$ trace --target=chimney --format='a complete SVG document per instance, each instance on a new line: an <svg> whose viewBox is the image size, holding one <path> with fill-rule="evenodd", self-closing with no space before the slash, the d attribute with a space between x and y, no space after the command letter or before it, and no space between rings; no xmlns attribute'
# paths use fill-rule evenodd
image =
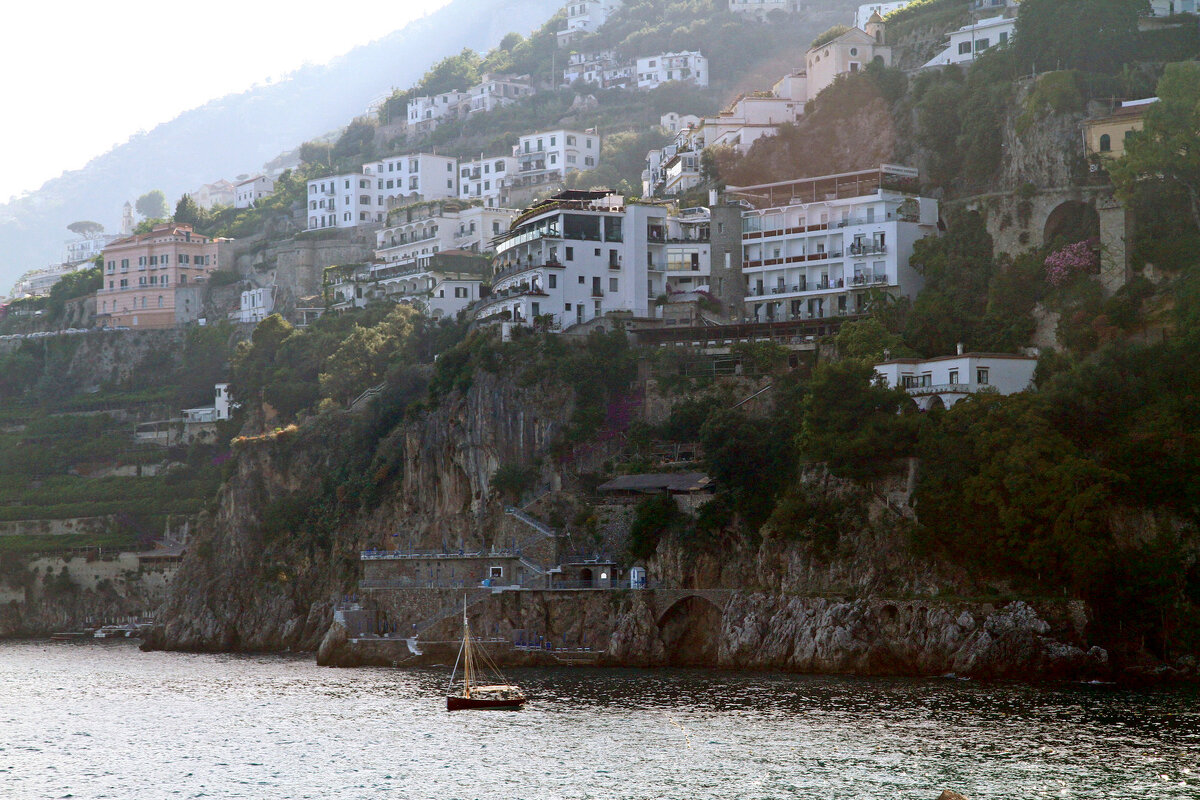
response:
<svg viewBox="0 0 1200 800"><path fill-rule="evenodd" d="M957 345L957 355L962 356L964 353L964 345L961 341Z"/></svg>

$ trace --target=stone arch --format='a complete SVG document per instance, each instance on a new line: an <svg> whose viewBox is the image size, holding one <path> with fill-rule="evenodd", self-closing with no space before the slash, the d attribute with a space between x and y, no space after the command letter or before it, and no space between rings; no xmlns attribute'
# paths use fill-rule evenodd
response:
<svg viewBox="0 0 1200 800"><path fill-rule="evenodd" d="M1100 217L1094 205L1078 200L1067 200L1057 205L1047 216L1043 229L1043 243L1049 244L1059 238L1069 242L1076 242L1100 236Z"/></svg>
<svg viewBox="0 0 1200 800"><path fill-rule="evenodd" d="M659 634L663 642L667 665L674 666L712 666L717 663L722 617L721 611L713 602L699 595L689 595L676 601L658 619Z"/></svg>
<svg viewBox="0 0 1200 800"><path fill-rule="evenodd" d="M941 395L934 394L927 400L926 411L941 410L945 410L947 406Z"/></svg>

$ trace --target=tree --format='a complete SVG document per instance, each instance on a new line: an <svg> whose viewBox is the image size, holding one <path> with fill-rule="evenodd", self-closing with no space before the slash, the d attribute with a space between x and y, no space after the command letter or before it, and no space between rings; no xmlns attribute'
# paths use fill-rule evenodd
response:
<svg viewBox="0 0 1200 800"><path fill-rule="evenodd" d="M1080 69L1096 72L1113 73L1134 58L1137 41L1139 13L1148 9L1148 0L1023 0L1014 35L1014 42L1018 71L1044 71L1054 69Z"/></svg>
<svg viewBox="0 0 1200 800"><path fill-rule="evenodd" d="M847 360L841 362L821 365L814 371L804 403L803 421L798 439L801 458L808 463L823 463L836 475L858 481L871 480L892 471L894 459L911 455L915 442L915 415L897 413L912 404L903 389L890 389L876 382L872 365L863 361Z"/></svg>
<svg viewBox="0 0 1200 800"><path fill-rule="evenodd" d="M1132 199L1141 184L1167 183L1180 187L1186 194L1191 217L1195 227L1200 228L1200 62L1168 64L1158 85L1159 102L1146 109L1143 130L1130 135L1125 144L1125 156L1109 166L1109 173L1122 199Z"/></svg>
<svg viewBox="0 0 1200 800"><path fill-rule="evenodd" d="M193 226L193 228L198 228L204 223L204 217L203 212L197 204L192 200L188 194L183 194L176 205L173 219L177 223L188 224Z"/></svg>
<svg viewBox="0 0 1200 800"><path fill-rule="evenodd" d="M303 142L300 148L299 156L302 163L324 166L328 167L332 165L332 155L333 145L327 142L313 141Z"/></svg>
<svg viewBox="0 0 1200 800"><path fill-rule="evenodd" d="M356 118L346 129L333 147L331 156L336 160L367 156L372 152L376 125L375 121L367 118Z"/></svg>
<svg viewBox="0 0 1200 800"><path fill-rule="evenodd" d="M77 221L72 223L67 226L68 230L78 235L85 236L104 232L104 226L97 222L84 220L85 221Z"/></svg>
<svg viewBox="0 0 1200 800"><path fill-rule="evenodd" d="M145 219L160 219L165 217L169 211L165 195L161 190L156 189L146 193L138 198L135 204L136 211Z"/></svg>

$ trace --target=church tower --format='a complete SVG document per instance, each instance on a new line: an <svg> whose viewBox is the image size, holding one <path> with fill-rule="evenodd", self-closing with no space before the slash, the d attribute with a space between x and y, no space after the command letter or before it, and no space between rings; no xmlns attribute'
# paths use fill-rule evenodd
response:
<svg viewBox="0 0 1200 800"><path fill-rule="evenodd" d="M134 228L134 214L132 204L127 201L124 205L123 210L121 230L122 236L129 236L133 234Z"/></svg>
<svg viewBox="0 0 1200 800"><path fill-rule="evenodd" d="M885 43L885 24L878 11L874 11L868 20L865 27L865 32L874 40L876 45L881 45Z"/></svg>

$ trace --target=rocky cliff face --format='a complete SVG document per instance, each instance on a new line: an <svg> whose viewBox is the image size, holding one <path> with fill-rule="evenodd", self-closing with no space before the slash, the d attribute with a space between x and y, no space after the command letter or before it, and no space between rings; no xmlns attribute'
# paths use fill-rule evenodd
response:
<svg viewBox="0 0 1200 800"><path fill-rule="evenodd" d="M522 464L543 453L570 416L574 404L568 391L543 387L520 388L489 373L478 374L470 390L371 442L377 459L366 469L387 472L386 463L398 464L399 475L383 478L382 500L371 510L357 508L356 498L344 496L346 484L333 487L332 498L321 495L327 476L343 471L340 454L364 446L361 428L373 424L370 418L335 411L298 429L246 438L237 448L236 471L220 494L216 510L200 525L175 583L160 626L148 643L151 648L214 650L316 650L332 619L332 598L356 591L358 551L398 543L411 548L479 548L498 540L505 529L495 524L501 510L487 489L490 476L501 464ZM280 532L281 501L317 498L307 517L294 520L295 527ZM322 522L322 513L337 519L321 537L298 529Z"/></svg>

